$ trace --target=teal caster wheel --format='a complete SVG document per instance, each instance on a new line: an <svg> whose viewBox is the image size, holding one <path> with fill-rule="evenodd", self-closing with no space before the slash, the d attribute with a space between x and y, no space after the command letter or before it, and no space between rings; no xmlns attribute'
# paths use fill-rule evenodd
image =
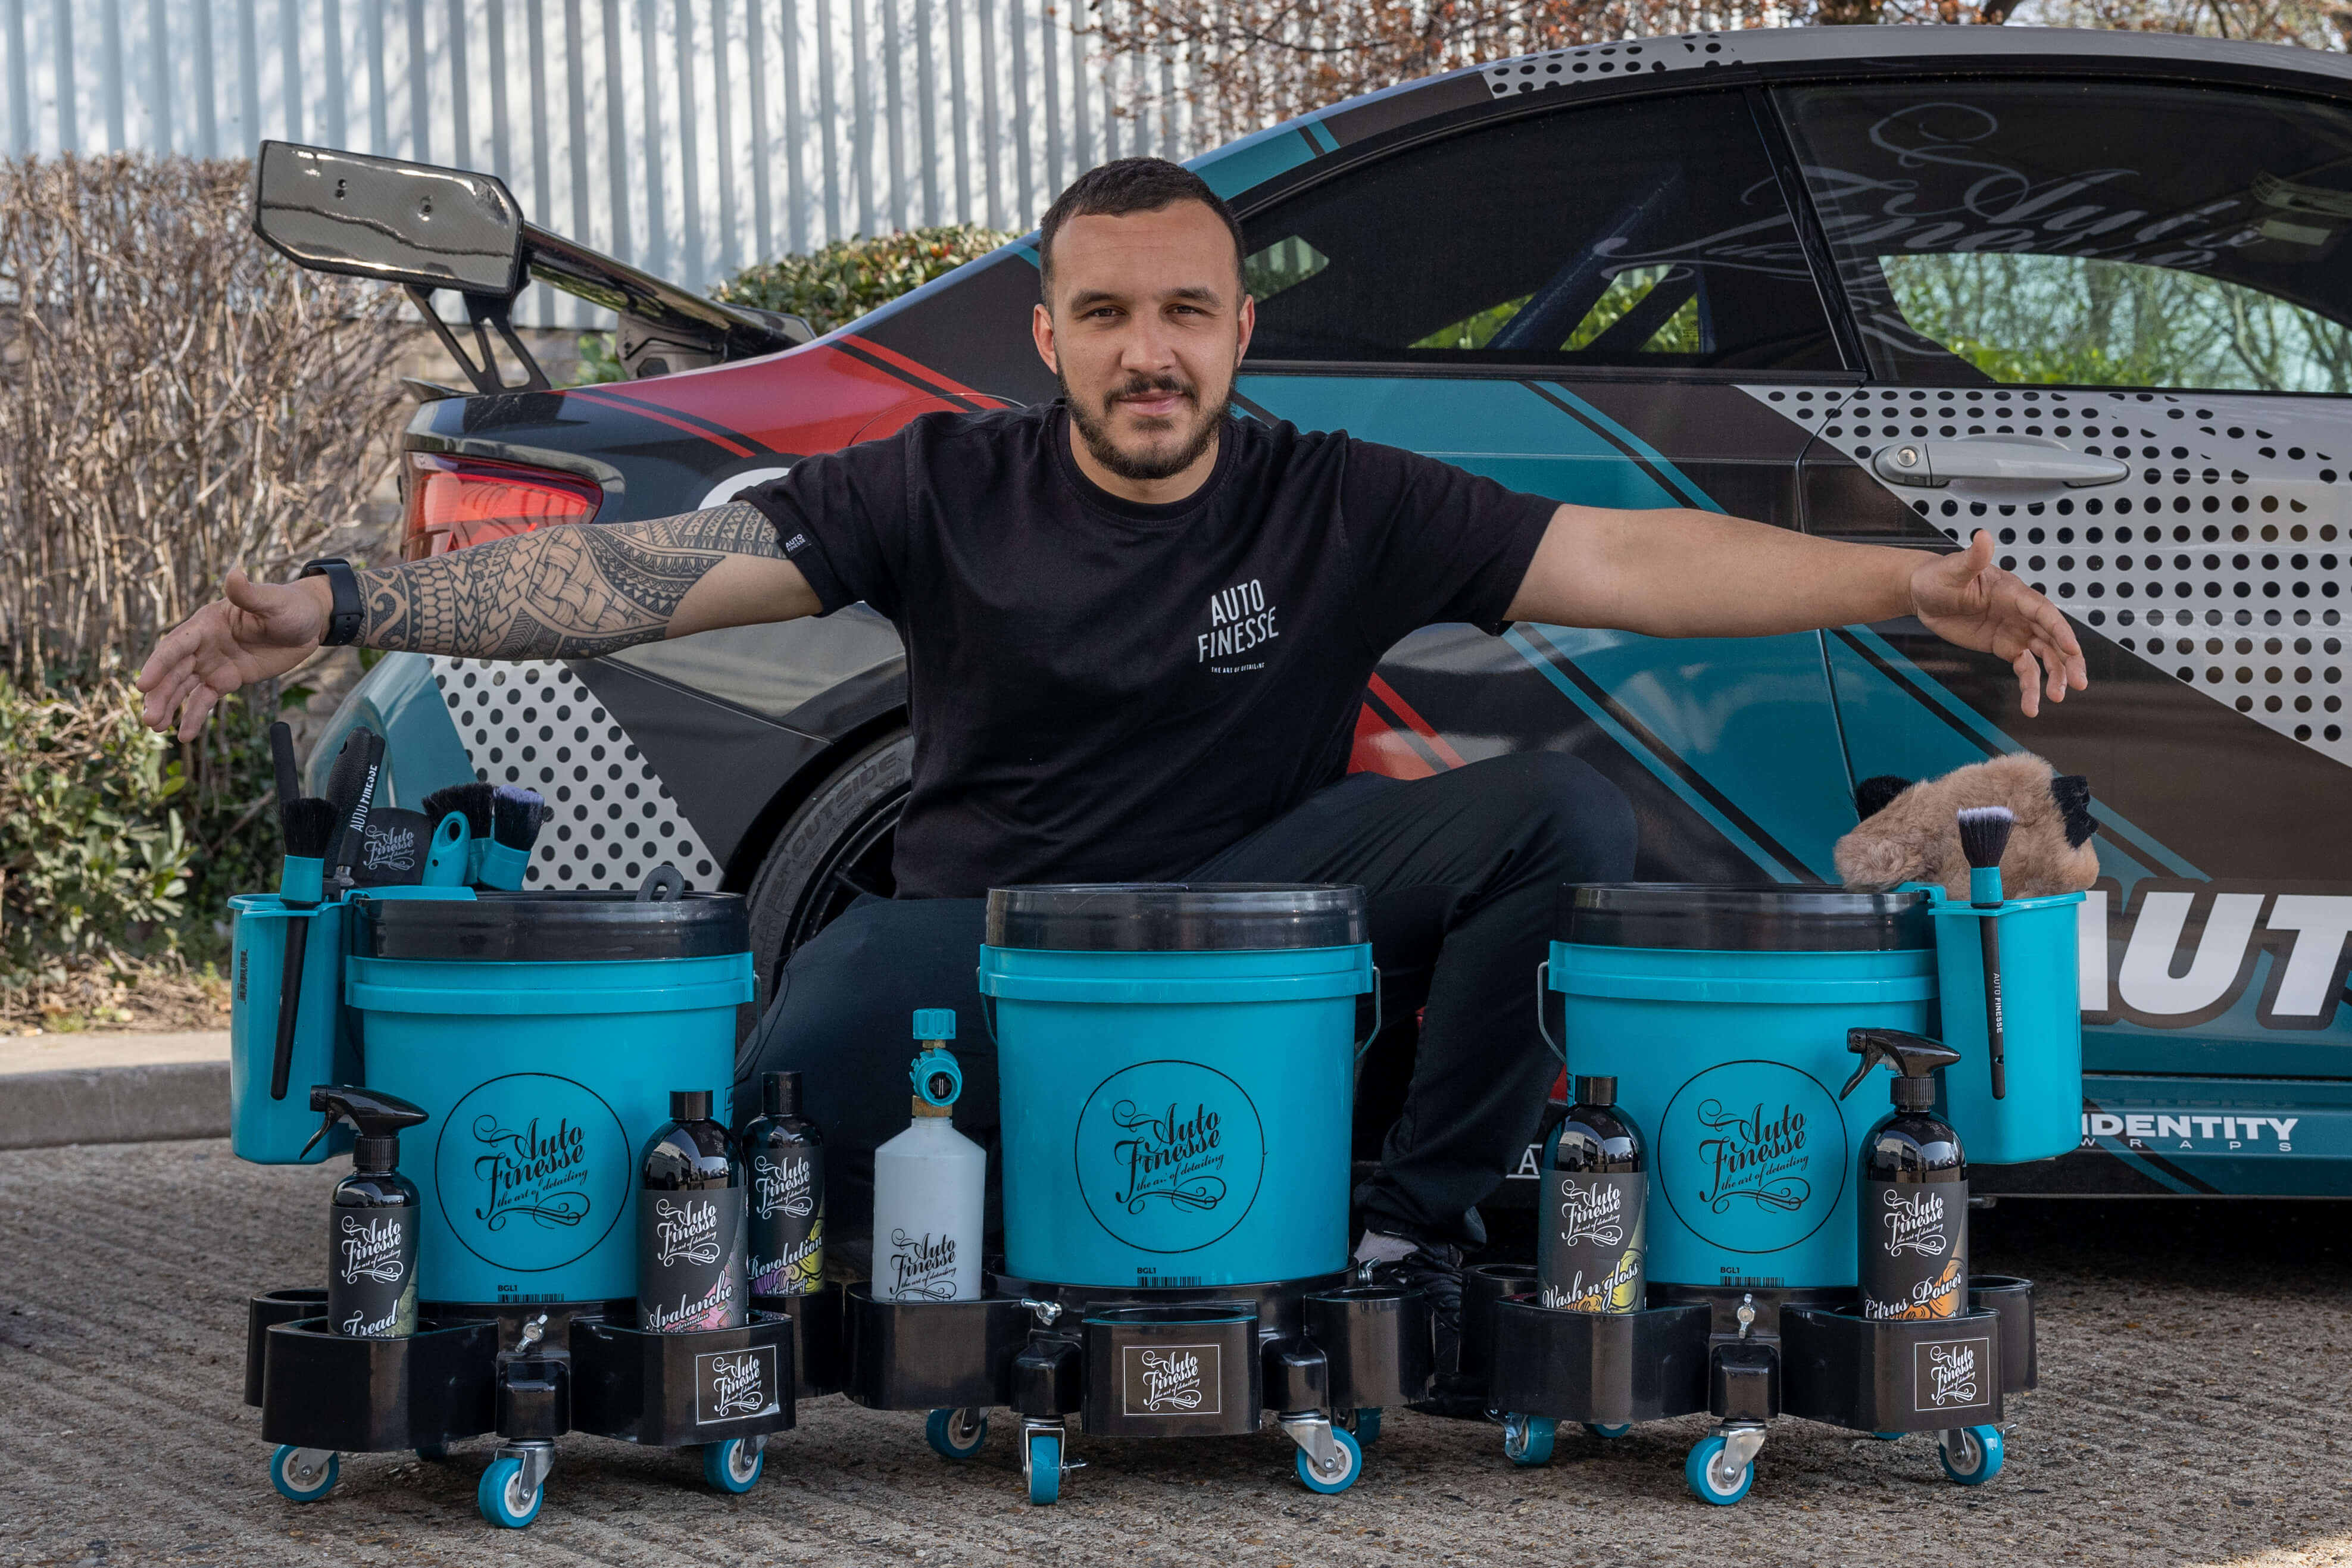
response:
<svg viewBox="0 0 2352 1568"><path fill-rule="evenodd" d="M339 1475L339 1455L336 1451L281 1445L275 1450L270 1462L270 1478L275 1489L289 1500L299 1503L315 1502L324 1498L335 1485Z"/></svg>
<svg viewBox="0 0 2352 1568"><path fill-rule="evenodd" d="M734 1495L748 1492L761 1478L764 1463L764 1441L751 1438L734 1438L702 1447L702 1468L705 1480L715 1489Z"/></svg>
<svg viewBox="0 0 2352 1568"><path fill-rule="evenodd" d="M1057 1501L1062 1473L1064 1438L1059 1431L1033 1431L1026 1435L1025 1461L1030 1502L1038 1506L1050 1505Z"/></svg>
<svg viewBox="0 0 2352 1568"><path fill-rule="evenodd" d="M1939 1436L1939 1458L1946 1475L1953 1481L1963 1486L1979 1486L1998 1476L2004 1461L2004 1447L2000 1428L1989 1425L1946 1431Z"/></svg>
<svg viewBox="0 0 2352 1568"><path fill-rule="evenodd" d="M510 1455L495 1458L478 1483L477 1505L486 1521L499 1528L522 1529L535 1521L543 1501L543 1485L525 1482L522 1460Z"/></svg>
<svg viewBox="0 0 2352 1568"><path fill-rule="evenodd" d="M1357 1436L1335 1426L1329 1433L1338 1448L1338 1454L1330 1468L1327 1469L1315 1464L1305 1447L1297 1449L1296 1468L1298 1479L1307 1489L1319 1494L1333 1495L1348 1490L1360 1477L1361 1469L1360 1447Z"/></svg>
<svg viewBox="0 0 2352 1568"><path fill-rule="evenodd" d="M940 1457L955 1461L968 1461L979 1456L988 1433L987 1413L977 1409L933 1409L927 1418L925 1432L928 1444Z"/></svg>
<svg viewBox="0 0 2352 1568"><path fill-rule="evenodd" d="M1755 1479L1752 1458L1741 1460L1735 1470L1729 1468L1727 1436L1718 1433L1704 1438L1691 1448L1685 1466L1685 1479L1691 1490L1701 1501L1718 1506L1731 1506L1746 1497Z"/></svg>
<svg viewBox="0 0 2352 1568"><path fill-rule="evenodd" d="M1354 1414L1354 1423L1351 1429L1360 1446L1371 1444L1379 1439L1381 1430L1381 1407L1358 1407Z"/></svg>
<svg viewBox="0 0 2352 1568"><path fill-rule="evenodd" d="M1899 1441L1906 1434L1901 1432L1890 1431L1874 1432L1871 1435L1875 1440L1891 1443Z"/></svg>
<svg viewBox="0 0 2352 1568"><path fill-rule="evenodd" d="M1633 1428L1631 1424L1588 1423L1584 1423L1584 1429L1593 1437L1604 1439L1618 1439L1629 1435Z"/></svg>
<svg viewBox="0 0 2352 1568"><path fill-rule="evenodd" d="M1551 1418L1515 1414L1505 1416L1503 1442L1505 1455L1513 1464L1523 1467L1537 1467L1548 1464L1552 1457L1557 1423Z"/></svg>

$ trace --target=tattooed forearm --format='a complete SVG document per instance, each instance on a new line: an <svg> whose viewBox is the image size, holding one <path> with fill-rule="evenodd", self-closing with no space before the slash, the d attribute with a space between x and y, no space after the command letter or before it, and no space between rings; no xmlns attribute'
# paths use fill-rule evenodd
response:
<svg viewBox="0 0 2352 1568"><path fill-rule="evenodd" d="M360 643L377 648L510 659L589 658L664 637L680 602L694 585L730 554L780 558L773 524L755 509L740 502L640 523L559 526L422 561L356 574L368 615Z"/></svg>

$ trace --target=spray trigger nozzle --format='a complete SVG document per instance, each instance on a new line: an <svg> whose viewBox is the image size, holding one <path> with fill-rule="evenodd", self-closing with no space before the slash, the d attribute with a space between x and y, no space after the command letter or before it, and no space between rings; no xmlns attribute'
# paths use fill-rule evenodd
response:
<svg viewBox="0 0 2352 1568"><path fill-rule="evenodd" d="M323 1113L324 1120L302 1150L304 1157L338 1121L348 1121L362 1138L388 1138L395 1141L401 1130L427 1121L429 1112L391 1095L353 1086L317 1085L310 1091L310 1109Z"/></svg>
<svg viewBox="0 0 2352 1568"><path fill-rule="evenodd" d="M1842 1100L1860 1086L1873 1068L1883 1063L1900 1079L1929 1080L1936 1068L1958 1062L1961 1054L1942 1043L1908 1031L1858 1026L1848 1031L1848 1049L1863 1058L1861 1064L1839 1093Z"/></svg>

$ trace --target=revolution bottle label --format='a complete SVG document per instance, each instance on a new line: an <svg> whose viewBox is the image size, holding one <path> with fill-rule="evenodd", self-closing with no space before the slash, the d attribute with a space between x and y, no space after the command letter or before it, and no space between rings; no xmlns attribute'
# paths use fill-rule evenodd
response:
<svg viewBox="0 0 2352 1568"><path fill-rule="evenodd" d="M638 1222L638 1327L648 1331L680 1332L740 1326L745 1321L745 1247L742 1188L717 1188L697 1191L640 1191Z"/></svg>
<svg viewBox="0 0 2352 1568"><path fill-rule="evenodd" d="M1647 1177L1643 1173L1594 1174L1552 1171L1547 1173L1547 1205L1538 1258L1541 1304L1549 1309L1626 1314L1643 1307Z"/></svg>
<svg viewBox="0 0 2352 1568"><path fill-rule="evenodd" d="M1958 1317L1964 1311L1967 1296L1966 1228L1968 1192L1965 1183L1895 1183L1865 1179L1861 1185L1864 1212L1860 1268L1861 1307L1864 1317L1874 1320L1936 1320Z"/></svg>
<svg viewBox="0 0 2352 1568"><path fill-rule="evenodd" d="M820 1146L811 1145L801 1149L753 1153L748 1170L750 1203L749 1272L754 1295L815 1293L823 1284L824 1203L823 1157Z"/></svg>
<svg viewBox="0 0 2352 1568"><path fill-rule="evenodd" d="M332 1212L326 1316L333 1331L353 1337L405 1337L415 1331L417 1293L415 1268L418 1245L415 1208L336 1208Z"/></svg>

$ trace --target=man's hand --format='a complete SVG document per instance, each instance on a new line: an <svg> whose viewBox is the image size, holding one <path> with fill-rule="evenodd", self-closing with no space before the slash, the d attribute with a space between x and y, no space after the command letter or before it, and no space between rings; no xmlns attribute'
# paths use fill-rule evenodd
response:
<svg viewBox="0 0 2352 1568"><path fill-rule="evenodd" d="M246 684L280 675L300 664L320 645L331 609L331 595L323 579L313 578L283 584L253 584L241 571L231 571L224 585L226 596L200 609L163 637L145 661L135 684L144 695L142 718L152 730L169 730L176 713L180 740L193 740L219 698Z"/></svg>
<svg viewBox="0 0 2352 1568"><path fill-rule="evenodd" d="M2043 596L1993 563L1993 534L1979 530L1965 552L1927 557L1910 575L1913 613L1933 632L1957 646L1992 653L2011 665L2019 680L2021 707L2027 718L2037 715L2041 696L2063 702L2067 689L2087 688L2086 668L2079 643L2063 615Z"/></svg>

